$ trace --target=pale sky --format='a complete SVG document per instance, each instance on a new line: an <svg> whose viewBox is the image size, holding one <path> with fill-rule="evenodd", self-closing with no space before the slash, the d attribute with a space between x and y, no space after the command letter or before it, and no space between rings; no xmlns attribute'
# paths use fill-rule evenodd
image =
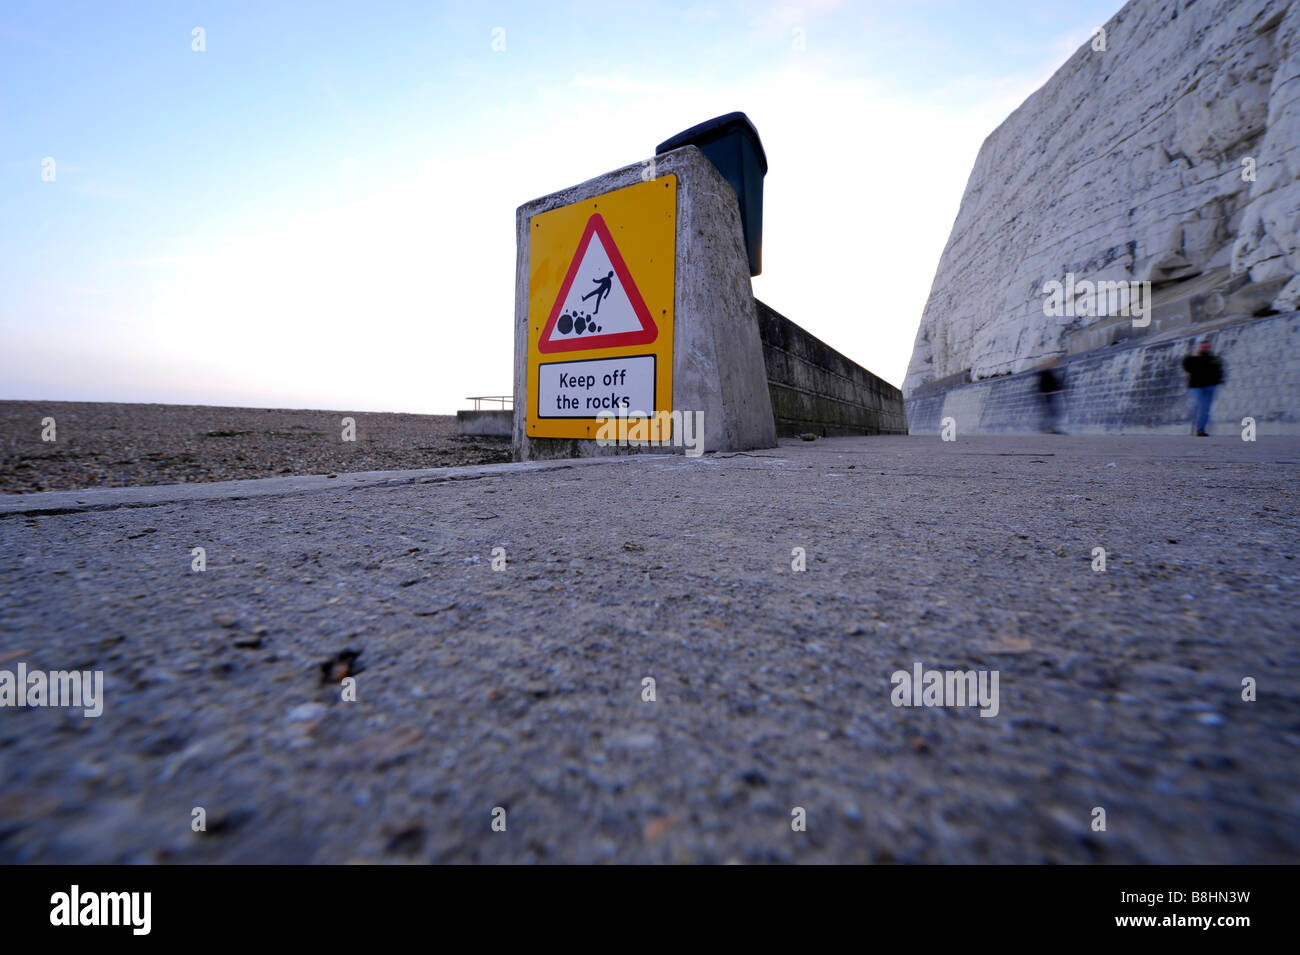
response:
<svg viewBox="0 0 1300 955"><path fill-rule="evenodd" d="M901 385L934 272L981 141L1119 7L1119 0L888 0L881 2L626 3L81 3L5 0L0 21L0 398L158 402L448 414L477 394L507 394L512 390L515 209L526 201L649 157L658 142L711 116L742 109L758 127L766 153L763 274L753 280L756 296L881 377Z"/></svg>

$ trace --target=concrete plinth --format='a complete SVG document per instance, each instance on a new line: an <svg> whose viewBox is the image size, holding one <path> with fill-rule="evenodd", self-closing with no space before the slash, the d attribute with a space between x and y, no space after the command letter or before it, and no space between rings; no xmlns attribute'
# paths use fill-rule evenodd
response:
<svg viewBox="0 0 1300 955"><path fill-rule="evenodd" d="M672 407L683 412L702 412L705 452L744 450L776 446L776 433L735 191L696 147L690 146L655 157L655 176L677 176ZM514 448L516 460L622 454L639 451L683 453L684 447L653 445L645 448L601 447L593 439L531 438L526 433L531 383L527 375L529 343L530 223L535 215L641 183L646 167L640 162L527 203L517 209L517 267L515 318Z"/></svg>
<svg viewBox="0 0 1300 955"><path fill-rule="evenodd" d="M468 436L484 436L510 438L512 434L514 411L497 409L477 409L457 411L457 434Z"/></svg>

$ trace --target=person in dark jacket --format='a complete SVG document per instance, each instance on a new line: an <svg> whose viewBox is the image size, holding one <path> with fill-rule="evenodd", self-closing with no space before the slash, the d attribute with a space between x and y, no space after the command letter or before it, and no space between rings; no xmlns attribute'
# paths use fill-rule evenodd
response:
<svg viewBox="0 0 1300 955"><path fill-rule="evenodd" d="M1196 352L1185 357L1182 363L1183 370L1188 374L1188 389L1193 401L1193 430L1196 436L1208 436L1207 428L1216 389L1225 379L1222 361L1212 353L1209 341L1202 341Z"/></svg>
<svg viewBox="0 0 1300 955"><path fill-rule="evenodd" d="M1038 375L1038 390L1042 404L1042 417L1044 430L1053 434L1064 434L1058 427L1062 409L1064 386L1064 374L1059 369L1059 359L1054 359L1044 364L1040 369Z"/></svg>

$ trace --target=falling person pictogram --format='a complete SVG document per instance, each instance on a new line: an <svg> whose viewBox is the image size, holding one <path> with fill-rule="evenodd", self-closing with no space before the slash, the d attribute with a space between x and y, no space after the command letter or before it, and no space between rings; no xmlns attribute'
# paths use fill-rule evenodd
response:
<svg viewBox="0 0 1300 955"><path fill-rule="evenodd" d="M601 301L610 294L614 272L611 269L604 278L591 280L598 285L596 289L586 295L582 296L580 300L585 301L592 296L596 296L596 302L592 314L598 314Z"/></svg>

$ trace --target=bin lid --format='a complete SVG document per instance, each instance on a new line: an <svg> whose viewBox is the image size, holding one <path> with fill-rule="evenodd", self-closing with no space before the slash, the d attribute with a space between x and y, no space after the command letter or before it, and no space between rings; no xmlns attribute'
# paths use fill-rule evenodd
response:
<svg viewBox="0 0 1300 955"><path fill-rule="evenodd" d="M654 152L658 155L685 146L711 142L732 134L739 133L748 137L754 145L764 174L767 170L767 162L757 129L744 112L737 111L713 118L692 127L659 144Z"/></svg>

